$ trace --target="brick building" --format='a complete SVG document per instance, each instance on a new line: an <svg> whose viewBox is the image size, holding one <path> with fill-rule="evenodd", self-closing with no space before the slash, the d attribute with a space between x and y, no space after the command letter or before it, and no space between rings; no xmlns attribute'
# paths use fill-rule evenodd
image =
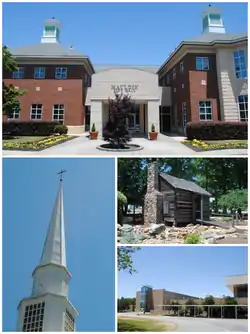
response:
<svg viewBox="0 0 250 334"><path fill-rule="evenodd" d="M108 99L114 97L114 92L129 93L134 101L135 106L128 118L128 128L131 133L147 133L153 123L158 131L164 133L185 133L186 122L195 121L248 121L247 62L247 48L248 38L247 33L235 35L227 34L223 23L222 16L219 9L209 7L202 14L203 33L195 38L183 40L169 56L162 66L102 65L93 65L88 57L77 52L73 47L65 48L60 44L61 23L54 18L45 21L42 38L39 44L18 47L10 50L18 62L18 71L11 74L4 73L4 79L7 84L11 83L20 89L26 90L26 94L20 98L21 104L21 111L14 111L9 121L13 120L30 121L43 121L58 120L68 126L70 133L81 133L88 130L93 122L100 134L108 119Z"/></svg>

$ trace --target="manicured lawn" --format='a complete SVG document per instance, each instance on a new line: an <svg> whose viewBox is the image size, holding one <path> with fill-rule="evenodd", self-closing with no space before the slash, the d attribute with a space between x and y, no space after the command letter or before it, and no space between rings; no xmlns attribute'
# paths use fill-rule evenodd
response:
<svg viewBox="0 0 250 334"><path fill-rule="evenodd" d="M47 137L37 136L21 136L19 137L14 137L13 139L9 139L3 140L3 143L17 143L28 142L32 142L42 140L46 138Z"/></svg>
<svg viewBox="0 0 250 334"><path fill-rule="evenodd" d="M203 140L205 141L193 139L195 140L186 140L182 143L184 144L191 148L195 151L207 151L212 150L229 149L233 149L240 148L247 149L248 147L248 141L246 140Z"/></svg>
<svg viewBox="0 0 250 334"><path fill-rule="evenodd" d="M24 136L16 137L13 139L3 140L3 149L6 150L11 150L32 151L40 151L47 148L57 145L72 139L76 138L77 137L66 135L59 135L57 136L49 136L45 137L33 136Z"/></svg>
<svg viewBox="0 0 250 334"><path fill-rule="evenodd" d="M169 328L166 324L160 323L154 320L148 319L138 319L123 317L119 317L118 320L118 331L121 332L165 332L170 330L170 325Z"/></svg>

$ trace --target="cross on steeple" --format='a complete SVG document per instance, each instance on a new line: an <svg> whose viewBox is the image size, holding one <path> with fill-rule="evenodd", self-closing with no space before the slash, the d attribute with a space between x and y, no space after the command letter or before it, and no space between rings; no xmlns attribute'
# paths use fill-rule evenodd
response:
<svg viewBox="0 0 250 334"><path fill-rule="evenodd" d="M66 172L66 170L61 169L61 171L56 174L59 175L60 175L60 181L62 182L63 181L62 174Z"/></svg>

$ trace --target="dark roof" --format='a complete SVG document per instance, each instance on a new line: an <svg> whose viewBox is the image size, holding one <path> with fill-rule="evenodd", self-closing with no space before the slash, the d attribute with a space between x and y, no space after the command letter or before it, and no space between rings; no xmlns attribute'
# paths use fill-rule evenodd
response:
<svg viewBox="0 0 250 334"><path fill-rule="evenodd" d="M248 40L248 34L247 32L245 33L236 34L218 33L205 33L193 38L183 40L174 50L169 56L165 62L160 66L157 72L157 74L161 71L172 57L180 50L183 45L198 45L211 46L218 43L223 44L230 44L235 43L242 40Z"/></svg>
<svg viewBox="0 0 250 334"><path fill-rule="evenodd" d="M60 43L38 43L40 44L36 44L18 47L11 49L10 50L13 56L18 57L16 56L30 57L34 56L35 57L67 57L84 58L88 58L88 57L84 55L79 53L73 48L67 48L63 47Z"/></svg>
<svg viewBox="0 0 250 334"><path fill-rule="evenodd" d="M180 178L175 177L165 173L160 173L160 176L165 180L173 187L175 188L184 190L199 194L207 196L212 196L211 194L201 187L194 182L185 180Z"/></svg>

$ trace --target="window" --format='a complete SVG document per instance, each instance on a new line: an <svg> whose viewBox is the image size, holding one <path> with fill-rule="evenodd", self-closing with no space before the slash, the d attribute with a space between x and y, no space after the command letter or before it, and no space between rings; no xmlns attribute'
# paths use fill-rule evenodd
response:
<svg viewBox="0 0 250 334"><path fill-rule="evenodd" d="M14 108L12 112L8 117L8 119L19 119L20 115L20 109L16 108L15 109Z"/></svg>
<svg viewBox="0 0 250 334"><path fill-rule="evenodd" d="M196 70L209 70L209 58L207 57L196 57Z"/></svg>
<svg viewBox="0 0 250 334"><path fill-rule="evenodd" d="M173 74L173 80L177 79L176 78L176 69L174 67L173 71L172 76Z"/></svg>
<svg viewBox="0 0 250 334"><path fill-rule="evenodd" d="M53 106L53 121L57 121L61 123L62 125L64 122L64 105L60 104L57 104Z"/></svg>
<svg viewBox="0 0 250 334"><path fill-rule="evenodd" d="M67 77L67 68L56 68L55 73L55 78L58 79L66 79Z"/></svg>
<svg viewBox="0 0 250 334"><path fill-rule="evenodd" d="M184 62L181 62L180 65L180 73L184 73Z"/></svg>
<svg viewBox="0 0 250 334"><path fill-rule="evenodd" d="M64 325L65 332L71 331L69 332L74 332L75 327L74 322L75 322L74 318L68 310L66 308L65 317L65 327Z"/></svg>
<svg viewBox="0 0 250 334"><path fill-rule="evenodd" d="M45 67L35 67L34 72L34 78L37 79L44 79L45 77Z"/></svg>
<svg viewBox="0 0 250 334"><path fill-rule="evenodd" d="M212 102L210 101L201 101L199 102L199 106L200 120L203 121L211 121L212 119Z"/></svg>
<svg viewBox="0 0 250 334"><path fill-rule="evenodd" d="M42 332L44 315L45 303L44 302L40 303L26 306L25 310L23 326L23 332Z"/></svg>
<svg viewBox="0 0 250 334"><path fill-rule="evenodd" d="M182 112L183 124L183 128L185 128L187 123L187 104L188 103L184 102L182 104Z"/></svg>
<svg viewBox="0 0 250 334"><path fill-rule="evenodd" d="M170 83L170 74L167 74L166 77L166 84L169 85Z"/></svg>
<svg viewBox="0 0 250 334"><path fill-rule="evenodd" d="M239 111L240 121L248 121L248 95L242 95L238 97L238 101Z"/></svg>
<svg viewBox="0 0 250 334"><path fill-rule="evenodd" d="M41 120L42 118L42 104L33 104L31 105L30 118L32 120Z"/></svg>
<svg viewBox="0 0 250 334"><path fill-rule="evenodd" d="M13 78L16 79L20 79L24 78L24 67L19 67L18 66L17 71L13 72Z"/></svg>
<svg viewBox="0 0 250 334"><path fill-rule="evenodd" d="M247 72L246 67L245 54L244 50L238 50L240 51L236 51L233 53L234 59L234 64L235 68L236 78L247 78Z"/></svg>

